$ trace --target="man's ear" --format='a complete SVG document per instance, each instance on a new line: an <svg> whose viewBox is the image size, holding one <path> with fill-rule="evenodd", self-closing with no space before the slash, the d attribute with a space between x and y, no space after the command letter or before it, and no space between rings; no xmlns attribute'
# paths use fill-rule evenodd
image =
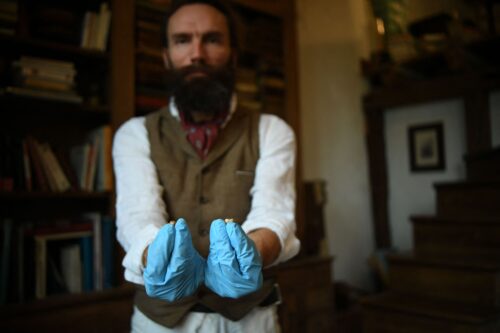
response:
<svg viewBox="0 0 500 333"><path fill-rule="evenodd" d="M170 70L172 67L168 52L168 48L163 48L162 51L162 56L165 68L168 70Z"/></svg>

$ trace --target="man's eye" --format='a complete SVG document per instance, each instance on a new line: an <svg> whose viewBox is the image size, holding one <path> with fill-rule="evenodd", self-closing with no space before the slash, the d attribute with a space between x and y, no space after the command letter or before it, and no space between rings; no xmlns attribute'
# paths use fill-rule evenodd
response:
<svg viewBox="0 0 500 333"><path fill-rule="evenodd" d="M222 43L222 39L218 36L209 36L206 38L206 42L209 43L214 44L218 44Z"/></svg>
<svg viewBox="0 0 500 333"><path fill-rule="evenodd" d="M177 44L184 44L188 42L189 40L189 38L185 37L177 37L179 38L175 38L174 43Z"/></svg>

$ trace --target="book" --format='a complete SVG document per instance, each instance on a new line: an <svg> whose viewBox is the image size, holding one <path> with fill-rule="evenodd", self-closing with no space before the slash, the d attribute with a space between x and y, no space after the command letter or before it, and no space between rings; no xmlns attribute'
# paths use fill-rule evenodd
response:
<svg viewBox="0 0 500 333"><path fill-rule="evenodd" d="M87 178L89 163L89 157L91 146L89 143L83 143L85 144L75 146L71 148L70 153L70 161L77 178L78 179L79 189L86 190Z"/></svg>
<svg viewBox="0 0 500 333"><path fill-rule="evenodd" d="M26 263L25 256L26 251L25 250L25 233L26 227L23 223L17 226L16 239L17 252L16 271L16 283L17 281L16 290L17 295L15 299L20 302L23 302L25 299L25 267Z"/></svg>
<svg viewBox="0 0 500 333"><path fill-rule="evenodd" d="M0 191L4 191L9 192L13 191L16 186L16 182L19 181L18 172L18 150L15 137L12 133L6 132L2 132L0 135Z"/></svg>
<svg viewBox="0 0 500 333"><path fill-rule="evenodd" d="M47 145L39 143L38 141L34 140L34 147L38 156L40 160L43 173L47 182L49 186L50 191L55 192L59 192L57 181L54 174L51 169L48 158L47 149Z"/></svg>
<svg viewBox="0 0 500 333"><path fill-rule="evenodd" d="M74 63L66 61L53 59L42 58L27 56L23 56L15 63L22 67L29 68L35 68L39 70L55 71L60 72L67 74L72 74L74 75L76 71Z"/></svg>
<svg viewBox="0 0 500 333"><path fill-rule="evenodd" d="M113 187L113 169L111 156L112 144L112 131L110 125L106 125L98 128L89 133L89 140L96 149L95 168L95 180L93 188L97 191L111 191Z"/></svg>
<svg viewBox="0 0 500 333"><path fill-rule="evenodd" d="M91 142L89 148L87 163L87 172L85 176L85 185L84 190L89 191L93 191L94 187L96 171L97 150L100 143L101 142Z"/></svg>
<svg viewBox="0 0 500 333"><path fill-rule="evenodd" d="M48 243L52 242L68 240L76 240L93 235L91 230L77 231L62 231L55 229L50 233L46 231L44 232L38 232L34 234L36 252L35 250L35 269L36 279L35 294L37 299L44 299L47 295L47 279L48 257Z"/></svg>
<svg viewBox="0 0 500 333"><path fill-rule="evenodd" d="M23 83L25 87L37 88L45 90L50 90L66 92L71 92L73 88L73 84L71 83L48 79L44 78L40 78L35 76L31 76L24 78Z"/></svg>
<svg viewBox="0 0 500 333"><path fill-rule="evenodd" d="M83 216L92 223L93 229L92 247L93 279L93 290L103 290L103 269L102 262L103 264L102 255L102 226L101 215L97 212L93 213L87 213Z"/></svg>
<svg viewBox="0 0 500 333"><path fill-rule="evenodd" d="M98 14L97 21L97 29L95 45L97 49L102 51L106 50L107 42L109 33L111 17L111 13L108 7L108 4L104 2L100 6L100 10Z"/></svg>
<svg viewBox="0 0 500 333"><path fill-rule="evenodd" d="M92 13L88 11L86 12L85 12L82 23L80 43L80 47L84 48L87 45L89 36L89 27L88 29L90 22L89 24L91 14Z"/></svg>
<svg viewBox="0 0 500 333"><path fill-rule="evenodd" d="M87 11L84 16L82 24L82 29L80 41L80 46L83 48L94 49L102 51L106 51L110 27L111 17L111 12L109 9L108 4L104 2L100 6L98 13L90 11Z"/></svg>
<svg viewBox="0 0 500 333"><path fill-rule="evenodd" d="M72 187L68 179L64 173L61 166L56 157L52 149L48 143L43 143L40 147L42 151L42 155L45 162L45 166L47 167L47 174L50 174L50 178L54 180L54 187L57 192L63 192L68 190Z"/></svg>
<svg viewBox="0 0 500 333"><path fill-rule="evenodd" d="M74 92L66 92L50 91L25 87L21 87L9 86L4 90L10 94L20 96L51 100L56 100L64 102L79 104L83 103L83 98Z"/></svg>
<svg viewBox="0 0 500 333"><path fill-rule="evenodd" d="M82 292L82 271L81 252L79 243L74 243L65 246L61 248L60 255L61 271L64 282L66 288L69 293L78 293Z"/></svg>
<svg viewBox="0 0 500 333"><path fill-rule="evenodd" d="M93 281L93 275L94 277L93 268L93 240L91 236L81 237L80 241L82 260L82 270L83 268L82 285L83 291L92 291L94 286Z"/></svg>
<svg viewBox="0 0 500 333"><path fill-rule="evenodd" d="M0 1L0 12L7 13L9 13L17 15L18 9L18 2L16 1Z"/></svg>
<svg viewBox="0 0 500 333"><path fill-rule="evenodd" d="M0 266L0 304L6 304L7 300L7 296L9 285L9 281L10 261L11 256L12 230L13 221L9 219L5 219L2 221L3 231L2 248L2 252Z"/></svg>
<svg viewBox="0 0 500 333"><path fill-rule="evenodd" d="M25 64L21 64L19 61L15 61L12 63L12 67L20 76L25 78L30 77L35 77L39 79L43 79L66 83L74 83L74 79L76 75L76 70L70 70L51 67L41 66L33 66Z"/></svg>
<svg viewBox="0 0 500 333"><path fill-rule="evenodd" d="M36 147L36 141L33 137L29 136L25 138L28 150L29 156L32 163L33 168L34 172L34 178L37 189L43 191L49 191L49 186L48 181L43 170L41 158Z"/></svg>
<svg viewBox="0 0 500 333"><path fill-rule="evenodd" d="M25 138L22 142L22 146L23 166L25 190L29 192L32 191L33 187L32 176L31 164L31 160L29 155L29 151L28 144Z"/></svg>
<svg viewBox="0 0 500 333"><path fill-rule="evenodd" d="M115 228L114 221L111 217L107 216L102 216L102 255L103 277L103 288L105 289L113 287L114 283L114 250Z"/></svg>
<svg viewBox="0 0 500 333"><path fill-rule="evenodd" d="M237 92L248 93L256 93L260 90L259 89L256 83L238 82L237 82L235 86L235 88Z"/></svg>
<svg viewBox="0 0 500 333"><path fill-rule="evenodd" d="M56 149L54 152L57 158L60 163L61 167L69 182L72 190L76 190L80 188L79 182L74 169L73 168L71 164L68 151L67 151L63 149Z"/></svg>

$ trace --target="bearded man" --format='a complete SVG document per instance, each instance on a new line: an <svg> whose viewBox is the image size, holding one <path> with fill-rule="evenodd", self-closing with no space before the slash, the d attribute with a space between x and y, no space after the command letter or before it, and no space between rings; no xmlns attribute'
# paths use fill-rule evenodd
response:
<svg viewBox="0 0 500 333"><path fill-rule="evenodd" d="M122 125L115 135L113 153L117 198L117 238L126 252L123 262L125 279L137 285L132 323L132 332L279 332L276 309L279 298L277 287L262 277L262 269L287 260L297 254L300 244L295 235L295 140L293 132L287 124L276 116L255 113L239 108L235 91L235 69L237 60L236 33L233 19L228 8L221 0L173 0L166 16L163 58L172 79L168 106L146 116L132 118Z"/></svg>

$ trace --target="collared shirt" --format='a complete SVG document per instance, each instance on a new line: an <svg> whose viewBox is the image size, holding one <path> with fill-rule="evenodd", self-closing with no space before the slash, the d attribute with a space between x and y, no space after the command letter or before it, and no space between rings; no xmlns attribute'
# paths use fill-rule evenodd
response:
<svg viewBox="0 0 500 333"><path fill-rule="evenodd" d="M116 204L117 218L117 238L126 252L122 263L125 269L125 280L143 285L143 275L142 255L145 249L154 239L159 230L166 222L168 209L162 197L163 189L160 183L155 166L150 156L150 148L144 117L135 117L123 124L115 134L113 145L113 159L116 182L117 200ZM247 233L262 228L271 229L277 236L281 245L281 253L272 265L288 260L297 254L301 245L295 234L296 229L295 218L295 177L294 166L296 149L294 133L284 121L274 115L261 115L259 125L259 144L260 156L256 167L254 183L250 191L252 198L251 209L241 228ZM170 104L170 113L178 117L177 111L174 105Z"/></svg>

